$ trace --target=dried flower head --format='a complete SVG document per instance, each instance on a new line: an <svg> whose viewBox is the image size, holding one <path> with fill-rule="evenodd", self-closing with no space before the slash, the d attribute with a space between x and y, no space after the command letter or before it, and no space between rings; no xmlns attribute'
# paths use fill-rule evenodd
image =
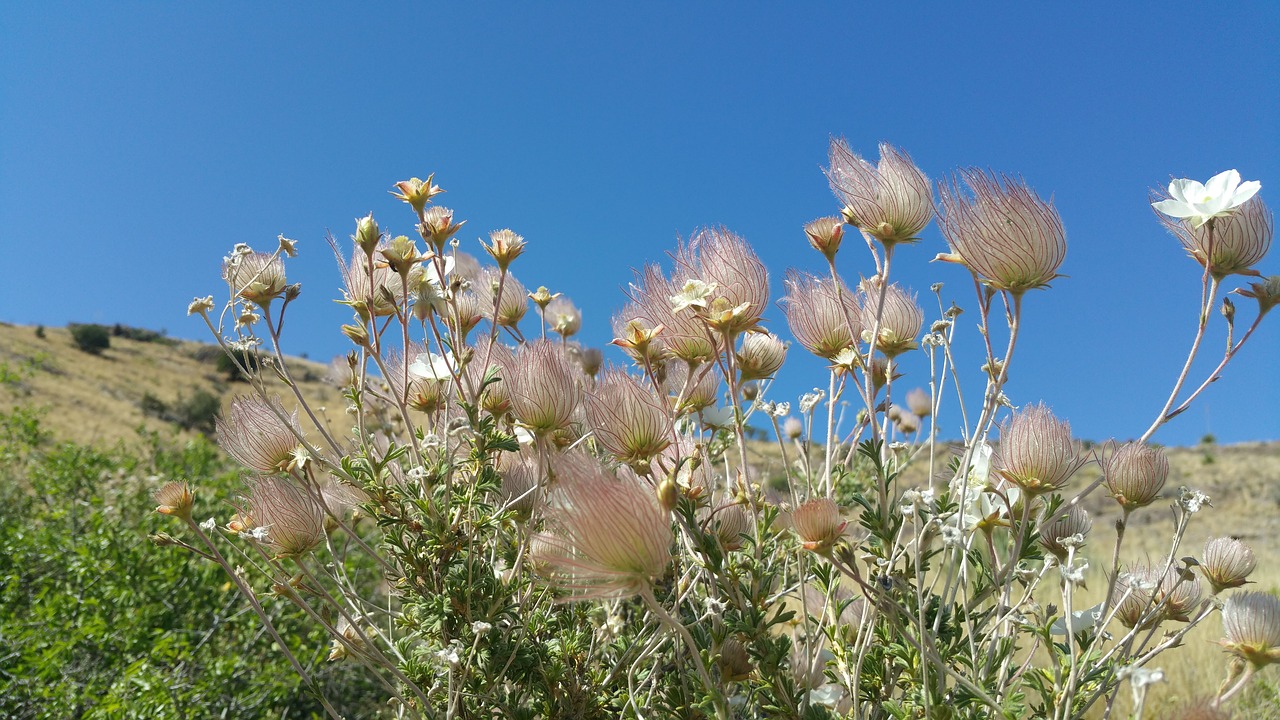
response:
<svg viewBox="0 0 1280 720"><path fill-rule="evenodd" d="M490 343L489 338L482 338L475 349L472 359L466 369L469 387L479 388L486 378L495 378L484 389L481 399L481 407L495 417L502 417L511 409L512 384L516 374L515 367L515 355L509 347L497 342ZM488 361L487 367L485 363L486 357Z"/></svg>
<svg viewBox="0 0 1280 720"><path fill-rule="evenodd" d="M1050 522L1045 523L1043 517L1039 529L1039 539L1042 546L1061 561L1065 561L1069 554L1068 547L1078 535L1081 545L1092 529L1092 520L1087 511L1080 504L1073 504L1067 513L1059 515Z"/></svg>
<svg viewBox="0 0 1280 720"><path fill-rule="evenodd" d="M893 420L895 427L900 434L907 435L911 435L915 433L920 429L921 423L921 419L914 414L908 411L900 411Z"/></svg>
<svg viewBox="0 0 1280 720"><path fill-rule="evenodd" d="M1232 291L1242 296L1253 298L1258 302L1260 316L1268 312L1271 308L1280 303L1280 275L1272 275L1260 281L1251 283L1248 289L1242 288Z"/></svg>
<svg viewBox="0 0 1280 720"><path fill-rule="evenodd" d="M742 382L770 377L782 366L786 356L787 345L776 336L769 333L748 333L743 338L736 356Z"/></svg>
<svg viewBox="0 0 1280 720"><path fill-rule="evenodd" d="M1239 592L1229 596L1223 608L1222 615L1225 639L1221 643L1228 651L1259 668L1280 660L1280 599L1270 593L1252 592Z"/></svg>
<svg viewBox="0 0 1280 720"><path fill-rule="evenodd" d="M860 312L854 296L847 288L837 287L833 281L790 269L784 282L788 294L779 301L793 336L808 351L820 357L830 360L844 350L853 347L857 338L861 336Z"/></svg>
<svg viewBox="0 0 1280 720"><path fill-rule="evenodd" d="M235 460L249 469L265 474L272 474L284 471L295 464L299 449L303 447L299 440L301 433L296 413L287 414L278 398L265 399L257 396L241 396L234 399L227 413L214 421L218 444Z"/></svg>
<svg viewBox="0 0 1280 720"><path fill-rule="evenodd" d="M646 332L648 342L655 336L661 337L645 355L652 361L660 359L665 352L687 362L710 361L716 354L703 323L693 312L674 313L670 298L681 290L676 283L665 277L659 267L650 264L637 273L637 280L630 285L628 295L631 301L613 320L614 333L617 338L626 338L633 323Z"/></svg>
<svg viewBox="0 0 1280 720"><path fill-rule="evenodd" d="M1200 565L1201 571L1216 593L1225 589L1239 587L1245 584L1249 575L1255 570L1257 562L1255 555L1249 546L1237 539L1230 537L1217 537L1206 541Z"/></svg>
<svg viewBox="0 0 1280 720"><path fill-rule="evenodd" d="M707 300L705 311L707 324L727 334L734 334L750 330L758 324L768 304L769 295L767 270L754 251L743 238L723 228L712 228L699 231L676 252L676 275L701 281L713 288Z"/></svg>
<svg viewBox="0 0 1280 720"><path fill-rule="evenodd" d="M1157 498L1167 479L1169 466L1163 450L1138 442L1131 442L1122 446L1109 457L1104 457L1101 464L1107 484L1113 496L1126 512L1148 505Z"/></svg>
<svg viewBox="0 0 1280 720"><path fill-rule="evenodd" d="M872 333L876 331L875 347L889 358L918 347L916 339L923 322L923 313L913 294L892 283L883 288L883 302L881 294L882 287L877 278L865 280L860 284L858 301L863 341L872 342Z"/></svg>
<svg viewBox="0 0 1280 720"><path fill-rule="evenodd" d="M158 504L156 512L177 517L185 521L190 521L193 502L193 493L189 484L184 482L172 481L167 483L153 493L153 498Z"/></svg>
<svg viewBox="0 0 1280 720"><path fill-rule="evenodd" d="M717 660L722 679L726 682L739 682L749 678L753 670L748 652L742 642L734 638L728 638L722 643Z"/></svg>
<svg viewBox="0 0 1280 720"><path fill-rule="evenodd" d="M599 348L589 347L579 347L575 355L584 374L594 378L600 370L603 364L603 356L602 352Z"/></svg>
<svg viewBox="0 0 1280 720"><path fill-rule="evenodd" d="M528 291L512 273L505 273L493 268L486 268L482 273L476 287L481 303L481 309L486 318L502 327L515 327L527 312L528 306Z"/></svg>
<svg viewBox="0 0 1280 720"><path fill-rule="evenodd" d="M725 551L732 551L741 548L743 543L743 536L749 534L751 530L750 518L740 505L732 505L718 510L711 516L709 524Z"/></svg>
<svg viewBox="0 0 1280 720"><path fill-rule="evenodd" d="M1128 567L1117 576L1113 595L1116 606L1116 616L1125 627L1132 628L1140 624L1144 628L1159 623L1162 619L1162 613L1151 612L1160 582L1160 573L1148 565L1135 565Z"/></svg>
<svg viewBox="0 0 1280 720"><path fill-rule="evenodd" d="M370 257L358 249L353 253L350 263L341 262L341 270L345 285L346 303L350 305L363 317L385 317L393 315L406 303L410 293L417 293L422 279L420 266L414 267L407 279L403 279L387 265L375 262L370 270Z"/></svg>
<svg viewBox="0 0 1280 720"><path fill-rule="evenodd" d="M843 519L835 502L827 497L806 501L792 512L792 527L806 550L821 553L830 549L842 536L848 523Z"/></svg>
<svg viewBox="0 0 1280 720"><path fill-rule="evenodd" d="M933 216L932 190L929 180L904 152L886 143L880 145L880 163L874 166L852 151L845 139L833 139L830 148L830 165L827 174L833 192L844 205L844 214L847 221L888 246L894 243L914 241Z"/></svg>
<svg viewBox="0 0 1280 720"><path fill-rule="evenodd" d="M928 417L932 414L932 400L929 392L921 388L914 388L906 394L905 401L908 409L914 414L921 418Z"/></svg>
<svg viewBox="0 0 1280 720"><path fill-rule="evenodd" d="M581 313L571 300L565 297L556 297L547 304L543 314L545 320L554 332L566 339L573 336L580 330L582 321Z"/></svg>
<svg viewBox="0 0 1280 720"><path fill-rule="evenodd" d="M674 408L677 414L700 411L715 405L719 397L720 377L712 365L691 365L674 359L660 368L664 389L671 398L679 401Z"/></svg>
<svg viewBox="0 0 1280 720"><path fill-rule="evenodd" d="M522 424L535 433L546 433L565 428L570 422L581 398L581 391L578 384L579 373L560 348L550 341L538 340L524 346L516 357L514 380L508 389L512 413Z"/></svg>
<svg viewBox="0 0 1280 720"><path fill-rule="evenodd" d="M1207 264L1210 274L1220 279L1232 274L1259 276L1258 272L1252 269L1268 252L1274 235L1274 216L1259 197L1254 196L1231 213L1198 226L1189 219L1176 219L1163 214L1157 215L1162 223L1179 240L1190 256L1203 266Z"/></svg>
<svg viewBox="0 0 1280 720"><path fill-rule="evenodd" d="M1055 278L1066 253L1066 239L1061 220L1052 203L1043 201L1021 180L971 169L959 171L950 181L941 186L939 224L953 252L938 259L962 263L990 287L1018 294L1030 289L1044 287ZM967 190L961 188L961 181L967 186Z"/></svg>
<svg viewBox="0 0 1280 720"><path fill-rule="evenodd" d="M804 226L804 230L812 247L820 252L827 258L829 262L833 262L842 241L844 222L841 217L824 217L812 221Z"/></svg>
<svg viewBox="0 0 1280 720"><path fill-rule="evenodd" d="M232 295L265 308L271 301L284 293L286 289L286 281L284 264L281 258L276 254L257 252L232 254L223 264L223 278L229 285Z"/></svg>
<svg viewBox="0 0 1280 720"><path fill-rule="evenodd" d="M670 547L673 537L667 513L660 508L651 492L634 479L615 479L597 464L590 468L578 467L572 472L560 473L546 517L547 531L535 536L532 559L549 581L573 594L571 599L628 597L645 591L654 579L664 574L671 559Z"/></svg>
<svg viewBox="0 0 1280 720"><path fill-rule="evenodd" d="M324 538L324 516L320 505L307 491L284 478L267 476L252 479L249 483L249 494L244 507L240 508L240 519L246 530L265 529L265 536L260 542L278 556L300 556L314 549Z"/></svg>
<svg viewBox="0 0 1280 720"><path fill-rule="evenodd" d="M1017 485L1029 496L1061 489L1085 460L1078 455L1068 422L1057 419L1042 403L1024 407L1001 426L999 447L993 460L993 470L1002 478Z"/></svg>
<svg viewBox="0 0 1280 720"><path fill-rule="evenodd" d="M635 466L640 463L646 463L670 444L672 434L671 421L664 399L657 396L652 389L622 370L611 367L601 374L593 391L586 394L584 406L587 418L600 445L618 460Z"/></svg>
<svg viewBox="0 0 1280 720"><path fill-rule="evenodd" d="M1200 583L1194 572L1187 568L1176 566L1166 572L1161 582L1156 602L1162 605L1162 614L1163 618L1180 622L1188 622L1202 599L1203 593Z"/></svg>

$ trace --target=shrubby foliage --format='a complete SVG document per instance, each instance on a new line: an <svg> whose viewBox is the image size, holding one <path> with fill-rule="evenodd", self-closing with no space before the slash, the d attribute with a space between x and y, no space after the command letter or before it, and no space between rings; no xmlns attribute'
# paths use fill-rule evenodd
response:
<svg viewBox="0 0 1280 720"><path fill-rule="evenodd" d="M965 169L935 187L904 153L884 145L877 165L836 141L828 174L842 214L809 222L803 233L828 264L824 273L788 272L781 304L798 346L828 361L827 389L796 398L770 398L769 381L793 349L759 324L770 297L768 272L745 240L723 227L702 230L673 250L673 269L641 268L612 327L629 366L604 368L600 352L573 341L583 317L573 303L541 286L532 292L510 271L527 246L512 230L494 230L482 244L491 266L459 250L455 214L434 202L442 188L416 178L396 184L396 195L412 208L418 237L388 236L370 215L357 221L351 250L335 246L353 319L340 329L355 348L334 371L349 403L350 428L332 429L305 403L279 346L287 308L302 292L285 274L297 243L282 236L273 253L238 245L223 262L228 299L198 298L192 304L252 388L218 424L219 442L247 471L232 514L201 522L192 499L216 491L197 483L169 482L155 492L159 508L184 531L169 543L221 567L331 717L343 715L304 656L281 639L280 605L296 607L330 636L330 660L367 671L397 717L1083 718L1131 685L1140 717L1156 657L1226 605L1225 645L1234 660L1211 710L1218 711L1280 654L1280 599L1238 591L1255 565L1249 548L1226 541L1200 552L1179 548L1187 526L1209 500L1197 490L1165 488L1168 464L1148 439L1209 387L1280 297L1280 277L1237 290L1259 303L1251 326L1237 337L1235 305L1225 305L1227 349L1219 366L1189 393L1185 385L1228 276L1249 274L1271 243L1271 214L1233 170L1203 184L1177 180L1156 202L1188 254L1203 267L1197 336L1167 401L1138 441L1085 451L1049 407L1004 393L1023 324L1022 303L1045 301L1068 248L1058 211L1018 178ZM938 258L970 270L975 295L952 299L935 284L929 310L892 275L935 214L950 248ZM1166 555L1135 564L1122 562L1129 517L1171 499L1175 518ZM1089 547L1092 520L1080 501L1101 488L1117 501L1119 538L1110 550ZM772 426L784 465L780 476L764 479L746 453L747 426L752 417ZM980 371L954 363L961 300L977 319L986 356ZM902 357L927 356L920 390L902 392ZM959 449L937 441L935 427L945 412L966 429ZM1106 587L1098 605L1082 607L1086 581ZM903 470L924 465L927 482L909 487Z"/></svg>
<svg viewBox="0 0 1280 720"><path fill-rule="evenodd" d="M150 454L144 458L54 442L40 429L36 414L19 410L0 416L0 716L7 718L155 718L296 717L322 716L325 711L280 656L264 647L259 620L243 612L241 597L230 588L221 570L195 557L160 558L146 535L157 526L151 487L163 478L186 477L211 489L228 488L233 478L216 446L198 440L172 451L154 437ZM375 717L380 700L366 677L346 666L327 666L320 675L324 690L349 718ZM312 665L321 662L326 636L286 605L275 605L270 616Z"/></svg>
<svg viewBox="0 0 1280 720"><path fill-rule="evenodd" d="M78 349L91 354L97 355L110 347L110 332L107 327L95 324L70 324L69 330Z"/></svg>

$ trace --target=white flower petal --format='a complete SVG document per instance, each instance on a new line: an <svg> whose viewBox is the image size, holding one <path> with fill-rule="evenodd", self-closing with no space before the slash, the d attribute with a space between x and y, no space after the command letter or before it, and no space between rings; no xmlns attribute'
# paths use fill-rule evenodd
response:
<svg viewBox="0 0 1280 720"><path fill-rule="evenodd" d="M1246 202L1250 199L1260 190L1261 186L1260 181L1249 181L1240 184L1231 198L1231 202L1230 207L1236 207Z"/></svg>
<svg viewBox="0 0 1280 720"><path fill-rule="evenodd" d="M1241 178L1237 170L1233 169L1218 174L1211 178L1205 185L1205 193L1207 197L1216 198L1232 195L1241 182Z"/></svg>

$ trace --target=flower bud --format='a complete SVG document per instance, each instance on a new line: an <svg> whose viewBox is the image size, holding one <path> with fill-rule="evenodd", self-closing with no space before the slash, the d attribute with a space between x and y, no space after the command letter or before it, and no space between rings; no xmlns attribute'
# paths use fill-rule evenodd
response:
<svg viewBox="0 0 1280 720"><path fill-rule="evenodd" d="M437 253L442 252L445 245L454 234L464 225L466 221L454 223L453 219L454 215L452 210L439 206L435 206L425 211L420 229L421 234L435 247Z"/></svg>
<svg viewBox="0 0 1280 720"><path fill-rule="evenodd" d="M411 205L417 213L421 214L426 204L436 195L444 192L440 187L433 184L433 173L424 181L416 177L403 181L398 182L395 186L399 192L392 191L393 196Z"/></svg>
<svg viewBox="0 0 1280 720"><path fill-rule="evenodd" d="M841 243L844 223L842 218L836 217L822 217L805 225L804 230L812 247L822 253L829 262L833 262Z"/></svg>
<svg viewBox="0 0 1280 720"><path fill-rule="evenodd" d="M381 231L373 216L369 214L357 220L357 229L353 239L358 247L367 255L373 255L381 239Z"/></svg>
<svg viewBox="0 0 1280 720"><path fill-rule="evenodd" d="M153 493L153 497L158 504L156 512L177 517L183 520L190 520L193 502L193 494L191 488L186 482L168 482Z"/></svg>
<svg viewBox="0 0 1280 720"><path fill-rule="evenodd" d="M526 243L523 237L508 229L502 229L490 233L490 244L482 244L495 261L500 269L506 270L513 261L524 251Z"/></svg>
<svg viewBox="0 0 1280 720"><path fill-rule="evenodd" d="M1238 289L1233 292L1242 296L1256 299L1259 305L1259 316L1263 315L1280 302L1280 275L1272 275L1261 281L1250 283L1249 289Z"/></svg>

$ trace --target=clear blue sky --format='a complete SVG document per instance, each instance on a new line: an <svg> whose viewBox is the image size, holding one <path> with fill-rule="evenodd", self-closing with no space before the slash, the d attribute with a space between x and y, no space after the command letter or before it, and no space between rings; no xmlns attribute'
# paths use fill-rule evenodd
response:
<svg viewBox="0 0 1280 720"><path fill-rule="evenodd" d="M723 224L749 239L772 270L776 297L785 267L822 268L801 232L802 223L838 210L821 170L830 136L846 136L855 149L873 156L880 140L901 146L933 179L971 164L1020 174L1044 196L1053 196L1068 229L1067 278L1027 301L1025 336L1008 390L1016 403L1044 400L1088 439L1137 437L1150 422L1173 381L1193 332L1199 269L1155 221L1146 193L1172 176L1201 179L1231 167L1260 182L1270 207L1280 207L1280 9L1278 3L903 3L831 4L621 3L296 4L12 2L0 8L0 240L9 264L0 292L0 320L22 323L120 322L202 339L201 326L184 315L191 296L220 293L219 259L237 241L269 249L278 232L299 240L304 254L288 267L305 292L293 310L288 349L322 359L344 352L338 275L323 239L329 230L345 241L357 216L371 211L391 231L411 232L410 212L386 193L396 180L432 172L448 192L441 200L465 218L464 249L479 254L478 236L510 226L532 243L514 270L526 284L565 292L585 309L584 342L602 347L632 268L657 259L700 225ZM1191 444L1210 431L1224 442L1280 438L1280 312L1202 402L1155 437L1168 444ZM925 262L946 247L934 224L919 245L898 254L897 278L924 292L938 279L963 308L975 304L963 269ZM783 401L821 383L820 366L797 346L773 397ZM853 246L840 257L847 277L871 270ZM1280 274L1280 247L1260 265L1265 274ZM1206 347L1217 356L1223 343L1220 325ZM970 393L977 395L976 357L970 356ZM960 350L976 349L977 336L966 331ZM781 313L773 309L770 325L786 335ZM1241 318L1252 318L1253 301L1240 300ZM1213 363L1192 372L1197 383Z"/></svg>

